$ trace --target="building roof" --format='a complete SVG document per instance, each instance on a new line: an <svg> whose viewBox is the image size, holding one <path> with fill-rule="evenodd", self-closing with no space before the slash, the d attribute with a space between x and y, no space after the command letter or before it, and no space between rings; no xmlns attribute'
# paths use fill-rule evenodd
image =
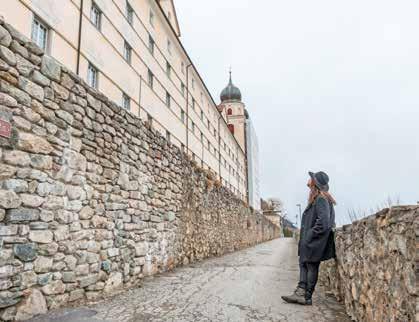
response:
<svg viewBox="0 0 419 322"><path fill-rule="evenodd" d="M221 102L232 101L241 101L242 98L241 93L238 87L236 87L232 82L231 71L230 69L230 74L229 81L228 85L223 89L220 95Z"/></svg>

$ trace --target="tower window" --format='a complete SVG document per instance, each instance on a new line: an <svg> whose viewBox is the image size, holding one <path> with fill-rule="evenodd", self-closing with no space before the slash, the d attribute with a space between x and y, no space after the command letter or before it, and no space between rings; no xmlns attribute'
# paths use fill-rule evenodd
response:
<svg viewBox="0 0 419 322"><path fill-rule="evenodd" d="M181 111L181 119L182 123L185 123L185 113L182 109Z"/></svg>
<svg viewBox="0 0 419 322"><path fill-rule="evenodd" d="M87 83L93 88L97 89L98 87L98 71L90 62L88 66L87 79Z"/></svg>
<svg viewBox="0 0 419 322"><path fill-rule="evenodd" d="M170 132L166 130L166 138L169 143L171 138Z"/></svg>
<svg viewBox="0 0 419 322"><path fill-rule="evenodd" d="M233 113L232 114L232 110L230 107L227 111L227 115L232 115Z"/></svg>
<svg viewBox="0 0 419 322"><path fill-rule="evenodd" d="M100 31L101 29L101 20L102 13L96 4L93 1L90 14L90 19L94 26Z"/></svg>
<svg viewBox="0 0 419 322"><path fill-rule="evenodd" d="M232 124L228 124L228 127L231 133L234 135L234 125ZM229 156L230 154L230 149L229 151Z"/></svg>
<svg viewBox="0 0 419 322"><path fill-rule="evenodd" d="M44 50L47 50L48 38L48 34L49 28L39 20L35 17L32 24L32 34L31 38L38 46Z"/></svg>

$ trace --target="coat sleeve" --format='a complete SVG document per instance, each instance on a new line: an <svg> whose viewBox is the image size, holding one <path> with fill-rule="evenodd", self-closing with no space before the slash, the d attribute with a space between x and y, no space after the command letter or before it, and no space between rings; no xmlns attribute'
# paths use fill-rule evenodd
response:
<svg viewBox="0 0 419 322"><path fill-rule="evenodd" d="M316 217L316 219L313 227L312 228L313 235L319 235L327 231L330 227L330 205L328 201L324 198L322 197L318 197L315 203Z"/></svg>

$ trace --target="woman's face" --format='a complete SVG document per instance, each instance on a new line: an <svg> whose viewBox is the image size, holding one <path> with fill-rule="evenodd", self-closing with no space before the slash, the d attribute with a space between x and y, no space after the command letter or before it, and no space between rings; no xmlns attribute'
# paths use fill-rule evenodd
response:
<svg viewBox="0 0 419 322"><path fill-rule="evenodd" d="M307 183L307 187L311 188L313 185L313 179L310 177Z"/></svg>

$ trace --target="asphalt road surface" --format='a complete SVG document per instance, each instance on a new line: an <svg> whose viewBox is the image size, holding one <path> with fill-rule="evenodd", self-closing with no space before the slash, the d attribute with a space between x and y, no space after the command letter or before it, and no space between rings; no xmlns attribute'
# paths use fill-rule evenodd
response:
<svg viewBox="0 0 419 322"><path fill-rule="evenodd" d="M241 251L180 268L168 273L145 279L143 285L139 288L126 291L104 301L78 308L53 311L44 316L39 316L30 321L35 322L118 322L167 321L264 321L287 322L350 322L342 306L320 288L316 290L313 299L313 306L304 306L285 303L279 296L289 294L295 289L298 276L298 263L296 255L296 244L293 239L281 238Z"/></svg>

